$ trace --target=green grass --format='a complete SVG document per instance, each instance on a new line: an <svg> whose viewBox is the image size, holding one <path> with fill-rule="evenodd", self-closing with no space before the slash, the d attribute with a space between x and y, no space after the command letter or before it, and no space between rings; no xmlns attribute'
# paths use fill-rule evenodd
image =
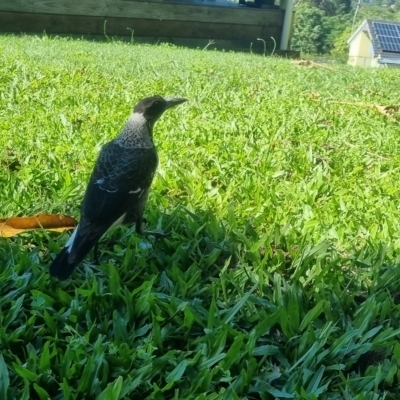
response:
<svg viewBox="0 0 400 400"><path fill-rule="evenodd" d="M101 146L119 132L136 101L150 94L187 96L189 102L163 116L154 129L161 162L146 212L149 227L173 231L169 239L153 241L137 236L130 227L113 230L101 244L101 266L91 265L91 254L70 279L62 283L49 277L47 267L70 235L39 231L26 233L11 239L0 239L0 399L208 399L399 399L400 389L400 229L399 218L400 124L369 108L329 102L333 101L400 105L399 71L390 69L358 69L337 65L333 71L295 66L285 59L114 42L97 43L81 40L1 36L0 41L0 217L59 211L77 217L86 183Z"/></svg>

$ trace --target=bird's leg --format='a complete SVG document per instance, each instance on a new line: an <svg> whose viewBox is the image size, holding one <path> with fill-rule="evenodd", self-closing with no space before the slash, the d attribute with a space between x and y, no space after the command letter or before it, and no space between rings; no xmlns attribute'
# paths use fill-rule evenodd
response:
<svg viewBox="0 0 400 400"><path fill-rule="evenodd" d="M143 216L140 216L137 220L135 225L136 227L136 232L140 234L141 235L148 236L152 236L156 238L164 238L170 236L170 232L167 233L163 232L153 231L143 230L143 223L144 219Z"/></svg>
<svg viewBox="0 0 400 400"><path fill-rule="evenodd" d="M93 263L96 264L100 264L99 260L99 256L98 252L99 242L96 242L96 243L93 250L94 254L93 259Z"/></svg>
<svg viewBox="0 0 400 400"><path fill-rule="evenodd" d="M169 232L163 232L153 231L146 230L142 231L142 234L146 236L153 236L157 238L163 238L168 237L172 234Z"/></svg>

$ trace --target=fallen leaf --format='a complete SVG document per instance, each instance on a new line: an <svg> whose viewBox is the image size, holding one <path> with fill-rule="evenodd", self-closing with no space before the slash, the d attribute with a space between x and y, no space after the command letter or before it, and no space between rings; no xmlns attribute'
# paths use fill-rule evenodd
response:
<svg viewBox="0 0 400 400"><path fill-rule="evenodd" d="M359 106L367 108L373 109L392 120L392 121L399 122L397 118L395 117L398 117L398 113L400 109L400 106L396 105L385 105L387 106L382 105L360 102L356 102L336 101L332 100L328 103L332 103L348 105Z"/></svg>
<svg viewBox="0 0 400 400"><path fill-rule="evenodd" d="M327 69L333 71L335 71L335 69L331 67L321 64L319 64L309 60L293 60L292 63L293 64L297 65L306 66L310 68L322 68Z"/></svg>
<svg viewBox="0 0 400 400"><path fill-rule="evenodd" d="M320 93L318 92L308 92L310 93L306 93L306 97L307 96L312 100L316 100L320 98Z"/></svg>
<svg viewBox="0 0 400 400"><path fill-rule="evenodd" d="M17 157L16 156L13 151L6 149L4 152L3 158L0 162L0 165L5 168L8 169L13 172L18 170L21 168L21 164Z"/></svg>
<svg viewBox="0 0 400 400"><path fill-rule="evenodd" d="M375 105L375 108L382 114L392 119L396 119L393 117L395 113L399 111L399 106L393 105L381 106L383 105Z"/></svg>
<svg viewBox="0 0 400 400"><path fill-rule="evenodd" d="M66 230L72 229L77 225L78 221L72 217L55 214L39 214L35 216L25 217L13 217L5 219L0 219L0 237L11 237L29 230L44 229L58 232L62 232Z"/></svg>

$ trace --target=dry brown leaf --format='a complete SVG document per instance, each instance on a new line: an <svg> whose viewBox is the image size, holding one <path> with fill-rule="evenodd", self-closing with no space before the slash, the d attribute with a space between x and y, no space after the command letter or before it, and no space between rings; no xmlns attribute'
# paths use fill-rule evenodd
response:
<svg viewBox="0 0 400 400"><path fill-rule="evenodd" d="M380 94L381 93L377 90L366 88L358 84L349 84L348 87L350 90L354 90L361 91L364 93L368 93L374 96L376 96Z"/></svg>
<svg viewBox="0 0 400 400"><path fill-rule="evenodd" d="M331 100L333 101L329 101L329 103L343 104L348 105L352 105L364 107L368 108L373 109L384 115L392 120L396 122L399 122L397 118L395 117L397 112L399 112L400 108L400 106L394 105L388 105L386 106L375 104L360 102L353 102L335 101Z"/></svg>
<svg viewBox="0 0 400 400"><path fill-rule="evenodd" d="M292 63L296 65L300 65L309 67L310 68L322 68L327 69L333 71L335 71L335 69L322 64L316 63L312 61L308 60L292 60Z"/></svg>
<svg viewBox="0 0 400 400"><path fill-rule="evenodd" d="M13 217L5 219L0 219L0 237L11 237L29 230L40 229L44 229L58 232L62 232L66 230L72 229L77 225L78 221L72 217L55 214L39 214L35 216L25 217Z"/></svg>
<svg viewBox="0 0 400 400"><path fill-rule="evenodd" d="M315 100L320 98L320 93L316 92L310 92L309 94L308 92L308 97L309 95L310 99Z"/></svg>
<svg viewBox="0 0 400 400"><path fill-rule="evenodd" d="M21 168L21 164L17 157L14 153L13 151L6 149L5 148L3 156L0 162L1 167L5 168L13 172L14 171L18 170Z"/></svg>
<svg viewBox="0 0 400 400"><path fill-rule="evenodd" d="M375 107L380 113L389 117L392 119L396 119L393 116L395 113L399 111L399 106L393 105L384 106L380 105L375 105Z"/></svg>
<svg viewBox="0 0 400 400"><path fill-rule="evenodd" d="M292 60L291 63L296 65L311 66L311 61L307 60Z"/></svg>

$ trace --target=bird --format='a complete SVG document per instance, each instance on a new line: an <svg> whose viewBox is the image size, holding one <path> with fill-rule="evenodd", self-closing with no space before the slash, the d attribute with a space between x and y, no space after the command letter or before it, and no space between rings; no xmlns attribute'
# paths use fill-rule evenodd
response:
<svg viewBox="0 0 400 400"><path fill-rule="evenodd" d="M68 279L76 267L94 247L97 254L98 241L110 228L123 224L135 224L136 232L143 235L164 236L168 235L161 232L143 231L143 216L151 185L159 162L156 148L153 139L153 131L155 123L165 111L187 101L187 99L179 97L167 98L155 95L143 99L137 103L119 135L104 145L100 151L89 180L82 202L79 222L68 241L50 265L49 270L50 275L62 281Z"/></svg>

